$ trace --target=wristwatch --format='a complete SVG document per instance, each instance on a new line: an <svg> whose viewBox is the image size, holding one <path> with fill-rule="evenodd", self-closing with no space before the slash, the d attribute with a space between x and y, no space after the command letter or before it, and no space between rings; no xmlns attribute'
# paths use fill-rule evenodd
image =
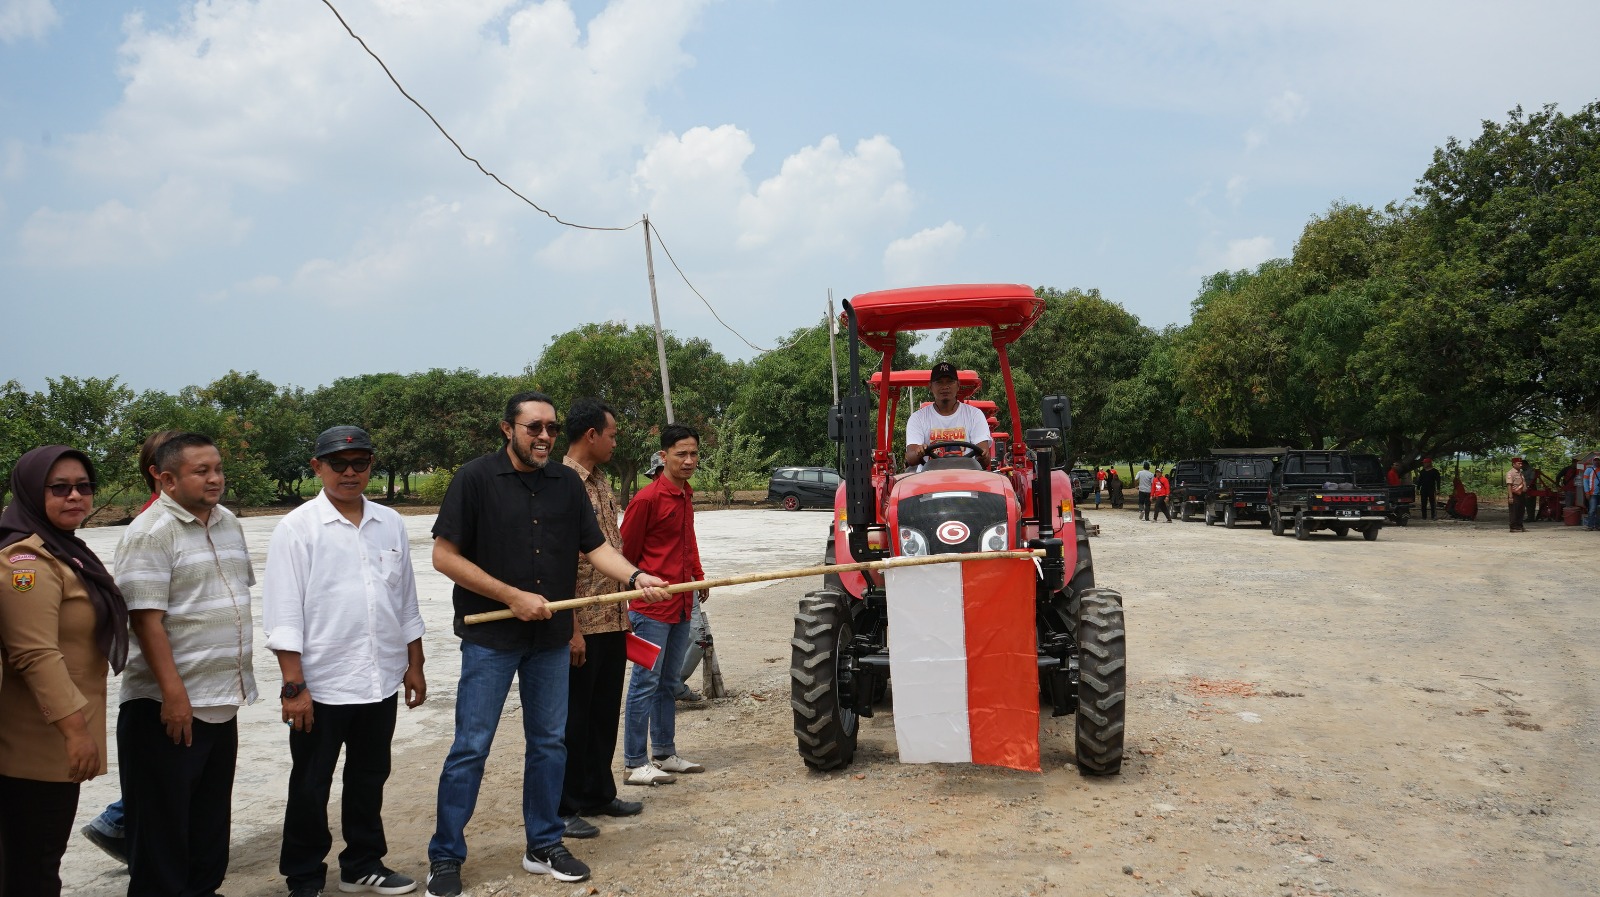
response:
<svg viewBox="0 0 1600 897"><path fill-rule="evenodd" d="M305 682L285 682L280 692L280 697L285 700L294 698L306 690Z"/></svg>
<svg viewBox="0 0 1600 897"><path fill-rule="evenodd" d="M643 571L640 569L636 569L630 577L627 584L629 589L632 590L636 588L636 582Z"/></svg>

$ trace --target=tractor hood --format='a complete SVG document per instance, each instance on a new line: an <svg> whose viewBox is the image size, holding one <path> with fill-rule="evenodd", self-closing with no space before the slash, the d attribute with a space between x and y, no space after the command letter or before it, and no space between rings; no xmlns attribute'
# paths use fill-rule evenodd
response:
<svg viewBox="0 0 1600 897"><path fill-rule="evenodd" d="M888 512L891 542L895 556L908 556L1009 549L1015 544L1019 511L1011 482L1003 475L975 470L937 470L908 475L897 479L890 494Z"/></svg>

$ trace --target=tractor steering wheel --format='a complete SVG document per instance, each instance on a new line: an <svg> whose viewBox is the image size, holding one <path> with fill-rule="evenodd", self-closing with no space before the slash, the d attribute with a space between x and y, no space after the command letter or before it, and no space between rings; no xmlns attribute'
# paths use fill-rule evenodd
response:
<svg viewBox="0 0 1600 897"><path fill-rule="evenodd" d="M931 458L934 449L958 449L962 451L955 457L968 457L982 461L984 457L980 446L966 441L946 440L931 443L923 448L924 463Z"/></svg>

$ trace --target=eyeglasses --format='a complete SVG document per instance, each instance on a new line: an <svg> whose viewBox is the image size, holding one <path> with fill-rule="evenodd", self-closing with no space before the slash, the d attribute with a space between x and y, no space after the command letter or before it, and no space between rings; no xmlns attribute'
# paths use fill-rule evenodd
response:
<svg viewBox="0 0 1600 897"><path fill-rule="evenodd" d="M46 488L55 498L66 498L75 490L82 496L94 496L98 485L92 481L77 483L60 483L48 484Z"/></svg>
<svg viewBox="0 0 1600 897"><path fill-rule="evenodd" d="M329 458L323 459L323 463L329 466L334 472L343 474L347 469L352 469L356 472L366 472L373 462L371 458L353 459L345 459Z"/></svg>
<svg viewBox="0 0 1600 897"><path fill-rule="evenodd" d="M540 422L525 423L512 421L513 426L520 426L525 428L531 436L537 436L542 432L552 437L560 436L563 426L558 422L549 422L541 424Z"/></svg>

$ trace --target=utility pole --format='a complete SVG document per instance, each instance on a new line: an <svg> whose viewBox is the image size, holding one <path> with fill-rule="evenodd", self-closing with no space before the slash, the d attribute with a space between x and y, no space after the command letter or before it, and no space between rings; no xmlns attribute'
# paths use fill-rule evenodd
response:
<svg viewBox="0 0 1600 897"><path fill-rule="evenodd" d="M670 393L670 385L667 360L662 329L653 264L652 239L650 233L650 224L647 213L642 216L646 255L648 277L655 329L655 338L658 354L666 418L668 424L675 423L674 414Z"/></svg>

